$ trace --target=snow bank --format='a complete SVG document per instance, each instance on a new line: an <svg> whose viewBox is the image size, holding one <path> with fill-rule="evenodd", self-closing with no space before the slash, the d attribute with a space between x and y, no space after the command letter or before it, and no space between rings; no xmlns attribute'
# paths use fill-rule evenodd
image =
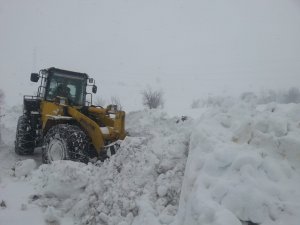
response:
<svg viewBox="0 0 300 225"><path fill-rule="evenodd" d="M87 185L89 180L89 177L92 176L91 169L82 163L78 163L70 161L59 161L50 165L44 164L40 166L37 172L35 172L35 179L37 179L36 185L37 185L44 195L49 196L55 196L62 199L66 199L77 195L81 193Z"/></svg>
<svg viewBox="0 0 300 225"><path fill-rule="evenodd" d="M244 101L225 101L209 108L197 122L196 128L192 133L187 163L176 224L194 225L199 224L222 225L241 225L243 221L250 221L256 224L285 224L294 225L299 224L300 216L300 194L299 190L300 184L300 104L287 104L283 105L272 103L264 105L249 104Z"/></svg>
<svg viewBox="0 0 300 225"><path fill-rule="evenodd" d="M184 122L176 123L177 118L169 118L163 113L158 111L131 112L127 117L128 131L132 137L126 138L117 154L106 161L88 165L67 161L62 161L49 165L43 165L34 173L31 181L36 187L39 198L36 203L45 208L52 207L60 211L62 215L68 215L75 218L75 223L82 224L110 224L114 225L137 224L168 224L172 222L177 210L188 148L190 129L190 122Z"/></svg>

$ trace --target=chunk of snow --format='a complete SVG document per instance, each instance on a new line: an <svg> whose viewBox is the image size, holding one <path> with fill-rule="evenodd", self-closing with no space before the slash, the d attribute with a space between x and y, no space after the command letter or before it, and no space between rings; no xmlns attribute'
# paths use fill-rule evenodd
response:
<svg viewBox="0 0 300 225"><path fill-rule="evenodd" d="M53 206L52 208L51 206L47 208L44 214L45 221L48 223L58 225L60 224L60 220L59 217L60 219L59 211L57 211Z"/></svg>
<svg viewBox="0 0 300 225"><path fill-rule="evenodd" d="M101 133L107 135L109 134L109 129L106 127L100 127Z"/></svg>
<svg viewBox="0 0 300 225"><path fill-rule="evenodd" d="M25 160L16 162L15 167L14 165L15 172L15 176L19 178L23 176L27 176L28 175L35 169L37 165L35 161L32 159L27 159Z"/></svg>
<svg viewBox="0 0 300 225"><path fill-rule="evenodd" d="M59 198L67 198L78 194L82 192L87 185L90 175L91 177L91 172L88 167L84 166L86 164L69 161L56 161L51 164L47 164L41 165L39 169L34 173L35 177L35 181L42 192L47 195L53 195Z"/></svg>

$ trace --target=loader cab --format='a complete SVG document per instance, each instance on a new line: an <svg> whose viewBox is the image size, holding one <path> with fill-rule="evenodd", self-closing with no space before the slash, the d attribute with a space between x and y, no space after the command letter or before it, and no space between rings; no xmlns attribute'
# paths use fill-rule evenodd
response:
<svg viewBox="0 0 300 225"><path fill-rule="evenodd" d="M91 94L86 92L87 86L93 86L92 93L94 93L98 90L92 78L89 78L87 74L58 69L56 68L51 68L46 70L41 70L39 74L31 74L31 81L36 82L41 78L41 84L38 91L38 97L39 97L47 101L56 101L60 97L67 98L68 104L76 106L82 106L91 104ZM93 85L87 83L91 83L91 79L93 81ZM90 99L87 99L87 95L90 95Z"/></svg>
<svg viewBox="0 0 300 225"><path fill-rule="evenodd" d="M50 69L47 78L46 86L45 91L45 100L50 101L55 101L57 97L62 97L66 98L70 105L82 106L85 102L86 98L87 74L78 73L56 69Z"/></svg>

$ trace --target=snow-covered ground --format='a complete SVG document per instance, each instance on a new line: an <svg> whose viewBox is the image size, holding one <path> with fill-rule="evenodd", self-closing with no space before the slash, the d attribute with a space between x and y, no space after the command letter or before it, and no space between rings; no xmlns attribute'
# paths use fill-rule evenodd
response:
<svg viewBox="0 0 300 225"><path fill-rule="evenodd" d="M299 224L300 218L300 138L300 104L261 103L253 94L242 98L212 98L187 112L188 120L182 121L179 117L171 117L161 110L129 112L126 123L130 135L122 144L120 150L107 161L89 165L67 161L58 162L51 165L41 165L39 150L31 157L21 157L14 154L13 144L17 117L21 111L20 107L8 108L1 122L1 128L3 143L0 149L0 224L49 224L53 225L86 224L132 225L143 224L160 225L164 224L181 225L205 224L214 225L238 225L251 223L264 225Z"/></svg>

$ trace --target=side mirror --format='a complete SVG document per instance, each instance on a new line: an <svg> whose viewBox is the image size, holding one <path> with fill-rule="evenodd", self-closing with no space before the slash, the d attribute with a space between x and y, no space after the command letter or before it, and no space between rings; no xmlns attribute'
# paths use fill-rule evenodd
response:
<svg viewBox="0 0 300 225"><path fill-rule="evenodd" d="M29 79L33 82L38 82L39 78L40 77L38 73L31 73L31 78Z"/></svg>
<svg viewBox="0 0 300 225"><path fill-rule="evenodd" d="M94 94L97 93L97 87L98 86L94 85L93 84L92 91Z"/></svg>
<svg viewBox="0 0 300 225"><path fill-rule="evenodd" d="M94 83L94 79L93 78L89 78L88 81L90 83Z"/></svg>

